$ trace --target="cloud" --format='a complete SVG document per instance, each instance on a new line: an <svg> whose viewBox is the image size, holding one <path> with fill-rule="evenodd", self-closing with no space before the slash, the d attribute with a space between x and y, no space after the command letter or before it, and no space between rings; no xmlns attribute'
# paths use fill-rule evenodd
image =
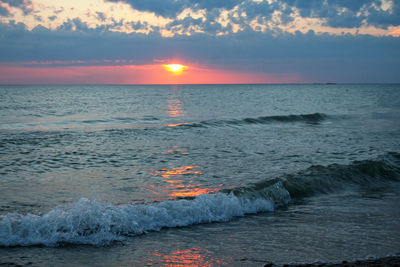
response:
<svg viewBox="0 0 400 267"><path fill-rule="evenodd" d="M396 0L396 1L383 0L381 5L380 8L371 8L369 11L368 18L368 22L372 25L387 27L393 25L399 25L400 23L400 1ZM382 4L387 2L387 5Z"/></svg>
<svg viewBox="0 0 400 267"><path fill-rule="evenodd" d="M0 7L3 7L4 9L4 6L10 7L14 7L19 8L26 14L30 13L32 10L32 2L29 0L1 0L0 3ZM8 12L7 16L9 14Z"/></svg>
<svg viewBox="0 0 400 267"><path fill-rule="evenodd" d="M217 0L219 1L211 0L161 0L123 0L123 2L130 4L133 8L141 11L154 12L155 14L171 18L175 17L188 7L194 10L201 9L211 10L216 9L232 9L243 1L237 0ZM111 2L119 2L122 0L108 0Z"/></svg>
<svg viewBox="0 0 400 267"><path fill-rule="evenodd" d="M6 3L10 6L15 7L22 7L26 6L26 5L31 3L30 1L18 0L3 0L0 2Z"/></svg>
<svg viewBox="0 0 400 267"><path fill-rule="evenodd" d="M9 14L9 10L6 8L2 6L0 6L0 15L3 16L8 16Z"/></svg>
<svg viewBox="0 0 400 267"><path fill-rule="evenodd" d="M97 14L99 19L104 22L105 22L107 17L105 13L103 12L96 12L96 14Z"/></svg>
<svg viewBox="0 0 400 267"><path fill-rule="evenodd" d="M285 23L292 21L293 15L298 11L299 15L304 18L316 18L324 20L327 26L333 27L348 28L360 27L364 24L379 27L386 27L400 24L400 5L399 1L389 0L366 0L362 1L324 0L284 0L280 1L272 0L262 0L258 1L250 0L241 1L235 0L223 0L219 1L209 0L196 1L192 0L124 0L124 2L129 4L135 9L143 11L152 12L158 15L173 18L177 16L184 10L188 8L195 10L203 9L214 14L223 10L231 10L237 7L240 11L245 13L251 20L257 17L264 17L268 19L274 11L279 11L282 15L282 22ZM109 0L115 2L120 0Z"/></svg>
<svg viewBox="0 0 400 267"><path fill-rule="evenodd" d="M305 1L284 0L280 1L274 0L225 0L217 1L205 0L201 1L187 0L127 0L123 1L111 0L61 1L49 3L45 0L4 1L0 0L0 12L5 15L0 20L4 23L22 23L31 30L40 25L54 31L60 29L85 30L101 29L105 31L116 31L128 34L160 34L164 37L170 38L179 35L191 35L195 33L205 33L212 36L226 35L246 31L274 32L276 34L314 31L317 35L326 33L337 35L344 33L356 34L389 35L400 26L400 1L385 0L346 1L336 0L309 0Z"/></svg>
<svg viewBox="0 0 400 267"><path fill-rule="evenodd" d="M327 19L326 20L327 25L334 27L348 27L346 28L358 27L365 23L379 27L386 27L392 25L399 25L400 21L400 7L399 1L385 0L346 1L338 0L328 0L324 1L318 0L310 0L304 1L298 0L294 1L290 0L283 0L288 5L296 8L299 10L302 17L310 17Z"/></svg>
<svg viewBox="0 0 400 267"><path fill-rule="evenodd" d="M167 17L174 17L182 11L186 6L188 1L184 0L165 0L161 1L157 0L123 0L123 2L130 4L133 8L140 11L153 12L159 15ZM110 2L118 2L121 0L110 0Z"/></svg>

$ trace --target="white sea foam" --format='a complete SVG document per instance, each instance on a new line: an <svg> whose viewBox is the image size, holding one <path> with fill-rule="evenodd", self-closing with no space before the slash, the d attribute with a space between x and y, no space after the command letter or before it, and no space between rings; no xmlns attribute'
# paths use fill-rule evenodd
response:
<svg viewBox="0 0 400 267"><path fill-rule="evenodd" d="M218 194L201 195L192 200L173 200L152 204L130 205L116 206L82 198L74 204L64 207L58 207L41 216L29 214L25 215L14 213L0 216L0 246L21 246L38 245L55 246L62 243L105 245L115 241L123 240L127 236L132 236L142 234L148 231L157 231L165 227L171 227L186 226L201 223L205 223L227 221L237 216L264 211L271 211L275 208L271 201L264 199L253 199L239 198L232 194Z"/></svg>

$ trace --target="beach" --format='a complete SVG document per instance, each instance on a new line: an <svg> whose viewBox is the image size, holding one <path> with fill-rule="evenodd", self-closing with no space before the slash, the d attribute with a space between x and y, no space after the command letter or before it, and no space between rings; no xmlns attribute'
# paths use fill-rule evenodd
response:
<svg viewBox="0 0 400 267"><path fill-rule="evenodd" d="M387 257L378 259L373 259L359 260L351 262L343 261L340 263L321 263L301 264L285 264L281 266L290 267L379 267L389 267L400 266L400 257L398 256L389 256L391 257ZM275 266L272 264L266 264L265 267L270 266Z"/></svg>

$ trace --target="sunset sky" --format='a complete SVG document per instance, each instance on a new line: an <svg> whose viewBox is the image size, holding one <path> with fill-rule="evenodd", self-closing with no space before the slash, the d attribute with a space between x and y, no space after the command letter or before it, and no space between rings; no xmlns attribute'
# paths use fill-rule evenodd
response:
<svg viewBox="0 0 400 267"><path fill-rule="evenodd" d="M192 83L263 83L354 82L400 82L400 0L199 0L4 0L0 0L0 84L169 84ZM170 72L164 65L176 63L186 67L178 73Z"/></svg>

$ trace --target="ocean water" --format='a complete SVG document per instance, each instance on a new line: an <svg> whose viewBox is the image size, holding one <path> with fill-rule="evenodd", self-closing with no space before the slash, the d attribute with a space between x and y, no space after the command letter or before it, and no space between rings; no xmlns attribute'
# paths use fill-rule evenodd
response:
<svg viewBox="0 0 400 267"><path fill-rule="evenodd" d="M0 263L61 266L84 265L107 266L261 266L267 262L277 263L351 260L368 257L378 257L400 253L400 84L275 85L83 86L0 86Z"/></svg>

